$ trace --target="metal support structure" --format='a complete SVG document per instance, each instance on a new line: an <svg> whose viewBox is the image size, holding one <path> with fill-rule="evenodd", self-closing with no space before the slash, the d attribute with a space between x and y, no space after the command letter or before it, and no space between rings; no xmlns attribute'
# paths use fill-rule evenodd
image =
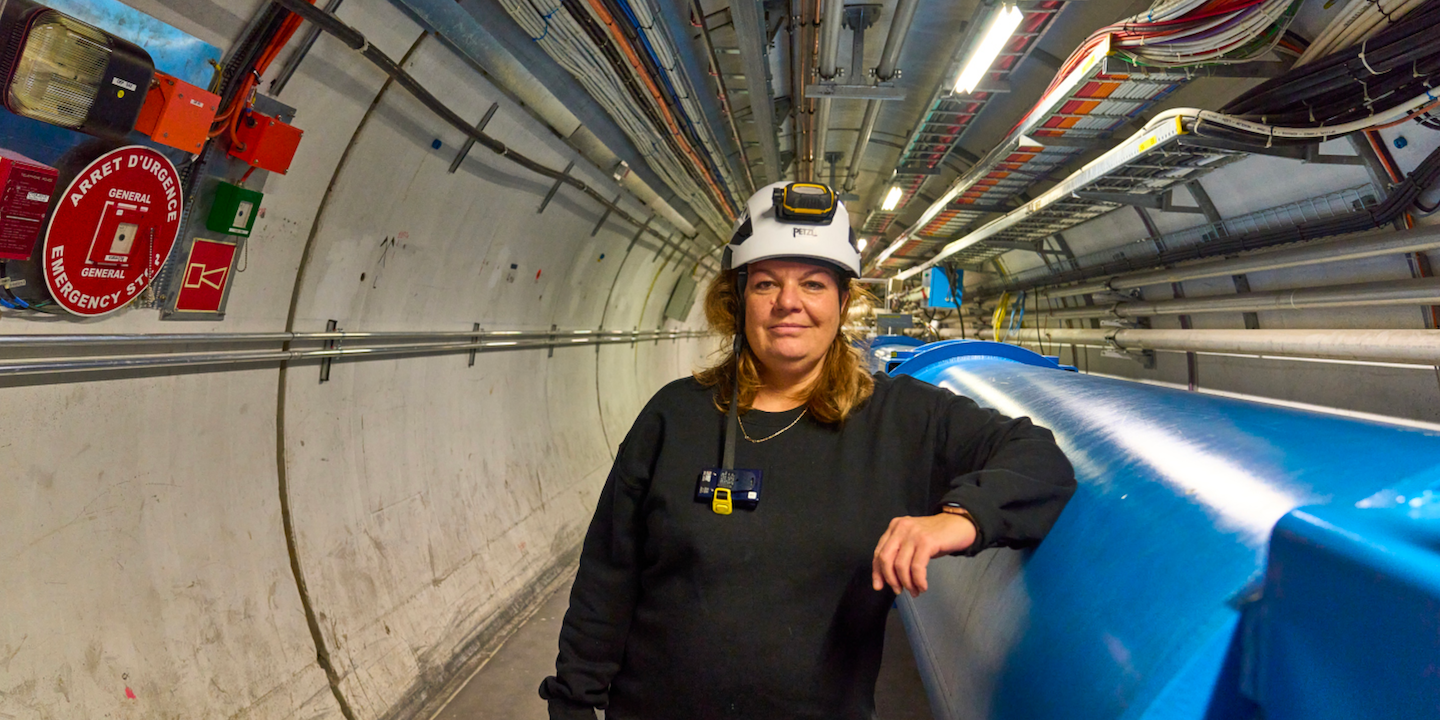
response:
<svg viewBox="0 0 1440 720"><path fill-rule="evenodd" d="M1440 226L1425 226L1400 232L1382 231L1251 252L1236 257L1207 260L1165 268L1116 276L1105 280L1043 289L1041 293L1049 298L1143 287L1153 285L1334 262L1340 262L1389 255L1440 250Z"/></svg>
<svg viewBox="0 0 1440 720"><path fill-rule="evenodd" d="M1320 153L1317 145L1295 146L1275 146L1269 147L1253 146L1226 139L1191 135L1181 139L1179 143L1183 146L1241 152L1257 155L1265 155L1296 160L1309 164L1354 165L1366 165L1364 160L1361 156L1341 155L1328 155Z"/></svg>
<svg viewBox="0 0 1440 720"><path fill-rule="evenodd" d="M1233 275L1231 277L1235 290L1238 295L1247 295L1251 294L1251 288L1246 275L1242 273ZM1255 311L1247 311L1243 313L1244 325L1246 329L1254 330L1260 327L1258 315Z"/></svg>
<svg viewBox="0 0 1440 720"><path fill-rule="evenodd" d="M918 4L918 0L899 0L894 10L879 64L875 70L876 81L882 83L891 81L897 72L896 65L904 44ZM869 143L881 106L881 101L870 99L867 103L860 130L852 153L845 183L846 191L854 190L865 150Z"/></svg>
<svg viewBox="0 0 1440 720"><path fill-rule="evenodd" d="M626 250L626 256L630 253L639 240L645 233L649 227L650 223L656 218L652 215L647 217L641 226L637 230Z"/></svg>
<svg viewBox="0 0 1440 720"><path fill-rule="evenodd" d="M456 172L461 165L476 142L474 135L467 137L467 138L449 167L448 172L452 174ZM479 122L475 126L476 133L482 133L498 109L500 104L496 101L490 107Z"/></svg>
<svg viewBox="0 0 1440 720"><path fill-rule="evenodd" d="M699 0L693 0L692 5L693 10L700 19L701 36L718 86L723 113L739 154L740 163L744 170L750 193L757 188L749 160L745 151L745 144L736 124L729 97L730 92L725 81L725 76L719 67L718 56L710 35L711 31Z"/></svg>
<svg viewBox="0 0 1440 720"><path fill-rule="evenodd" d="M324 357L320 363L320 369L319 382L322 384L329 381L332 361L331 357ZM324 341L323 349L327 351L338 351L339 347L339 339L329 339ZM326 329L327 333L335 333L338 328L338 321L334 319L329 319L326 324Z"/></svg>
<svg viewBox="0 0 1440 720"><path fill-rule="evenodd" d="M567 164L561 175L545 196L537 210L537 214L542 214L560 188L564 184L564 180L574 166L573 160Z"/></svg>
<svg viewBox="0 0 1440 720"><path fill-rule="evenodd" d="M473 338L472 342L478 345L481 340L483 333L480 323L473 323L473 329L477 333ZM477 350L473 349L469 352L467 367L473 367L476 362Z"/></svg>
<svg viewBox="0 0 1440 720"><path fill-rule="evenodd" d="M1082 191L1073 191L1072 196L1079 199L1092 201L1134 206L1167 212L1203 214L1203 210L1199 207L1179 206L1174 204L1171 190L1153 194L1125 193L1098 191Z"/></svg>
<svg viewBox="0 0 1440 720"><path fill-rule="evenodd" d="M608 219L612 211L612 208L607 206L596 224L590 233L590 237L595 237ZM618 205L618 203L623 196L623 192L618 194L612 204Z"/></svg>
<svg viewBox="0 0 1440 720"><path fill-rule="evenodd" d="M1199 179L1195 179L1185 183L1184 185L1209 223L1220 226L1224 219L1216 207Z"/></svg>
<svg viewBox="0 0 1440 720"><path fill-rule="evenodd" d="M759 0L732 0L730 10L746 78L750 106L765 168L757 181L761 186L781 179L783 170L781 164L775 128L773 99L768 87L767 48L768 40Z"/></svg>

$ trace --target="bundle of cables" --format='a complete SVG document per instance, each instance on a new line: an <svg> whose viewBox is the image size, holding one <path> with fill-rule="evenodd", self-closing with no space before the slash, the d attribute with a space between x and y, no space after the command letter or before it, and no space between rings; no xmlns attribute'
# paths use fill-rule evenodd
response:
<svg viewBox="0 0 1440 720"><path fill-rule="evenodd" d="M1294 67L1301 67L1341 49L1363 42L1421 5L1425 0L1351 0L1297 59Z"/></svg>
<svg viewBox="0 0 1440 720"><path fill-rule="evenodd" d="M1244 142L1258 139L1268 144L1307 143L1341 134L1341 126L1351 125L1351 130L1382 127L1420 116L1440 101L1432 89L1440 74L1440 37L1434 30L1440 23L1440 0L1430 0L1390 26L1355 46L1341 50L1260 84L1224 106L1220 112L1231 120L1215 126L1204 121L1211 118L1202 113L1195 128L1199 134L1230 137ZM1273 127L1318 129L1323 137L1268 132L1245 127L1247 123Z"/></svg>
<svg viewBox="0 0 1440 720"><path fill-rule="evenodd" d="M209 135L210 139L228 135L229 142L236 147L244 147L235 133L246 108L253 104L259 80L282 49L289 41L302 22L299 16L276 6L270 6L275 12L262 19L260 33L234 55L221 78L223 110L214 119Z"/></svg>
<svg viewBox="0 0 1440 720"><path fill-rule="evenodd" d="M1261 56L1279 42L1301 4L1301 0L1160 0L1147 11L1095 31L1068 57L1043 97L1067 78L1107 39L1111 53L1135 66L1178 67L1245 62Z"/></svg>

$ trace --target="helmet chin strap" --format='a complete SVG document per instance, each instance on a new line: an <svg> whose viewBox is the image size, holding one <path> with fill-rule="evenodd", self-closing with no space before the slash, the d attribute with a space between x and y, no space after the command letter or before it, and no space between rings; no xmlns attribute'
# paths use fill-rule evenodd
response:
<svg viewBox="0 0 1440 720"><path fill-rule="evenodd" d="M731 402L729 403L727 424L725 433L722 470L733 470L735 465L736 437L739 433L738 428L738 418L740 361L745 341L745 291L748 284L748 267L743 266L737 270L736 280L737 306L737 331L733 340L734 373Z"/></svg>

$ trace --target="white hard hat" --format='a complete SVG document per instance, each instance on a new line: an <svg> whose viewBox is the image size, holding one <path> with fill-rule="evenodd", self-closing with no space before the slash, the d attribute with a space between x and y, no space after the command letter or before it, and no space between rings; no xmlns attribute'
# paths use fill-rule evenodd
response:
<svg viewBox="0 0 1440 720"><path fill-rule="evenodd" d="M747 200L745 212L739 217L726 250L726 269L737 268L758 261L777 258L791 258L820 261L850 277L860 276L860 256L849 221L847 210L831 188L822 184L777 182L761 188Z"/></svg>

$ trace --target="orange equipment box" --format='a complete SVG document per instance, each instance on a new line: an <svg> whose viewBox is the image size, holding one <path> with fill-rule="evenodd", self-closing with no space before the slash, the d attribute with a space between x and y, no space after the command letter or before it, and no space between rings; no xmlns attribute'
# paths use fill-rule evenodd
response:
<svg viewBox="0 0 1440 720"><path fill-rule="evenodd" d="M220 96L157 71L136 123L136 130L148 135L157 142L192 153L200 153L219 108Z"/></svg>
<svg viewBox="0 0 1440 720"><path fill-rule="evenodd" d="M229 154L257 168L284 174L288 171L304 131L277 119L251 109L245 109L235 132L240 144L230 146Z"/></svg>

